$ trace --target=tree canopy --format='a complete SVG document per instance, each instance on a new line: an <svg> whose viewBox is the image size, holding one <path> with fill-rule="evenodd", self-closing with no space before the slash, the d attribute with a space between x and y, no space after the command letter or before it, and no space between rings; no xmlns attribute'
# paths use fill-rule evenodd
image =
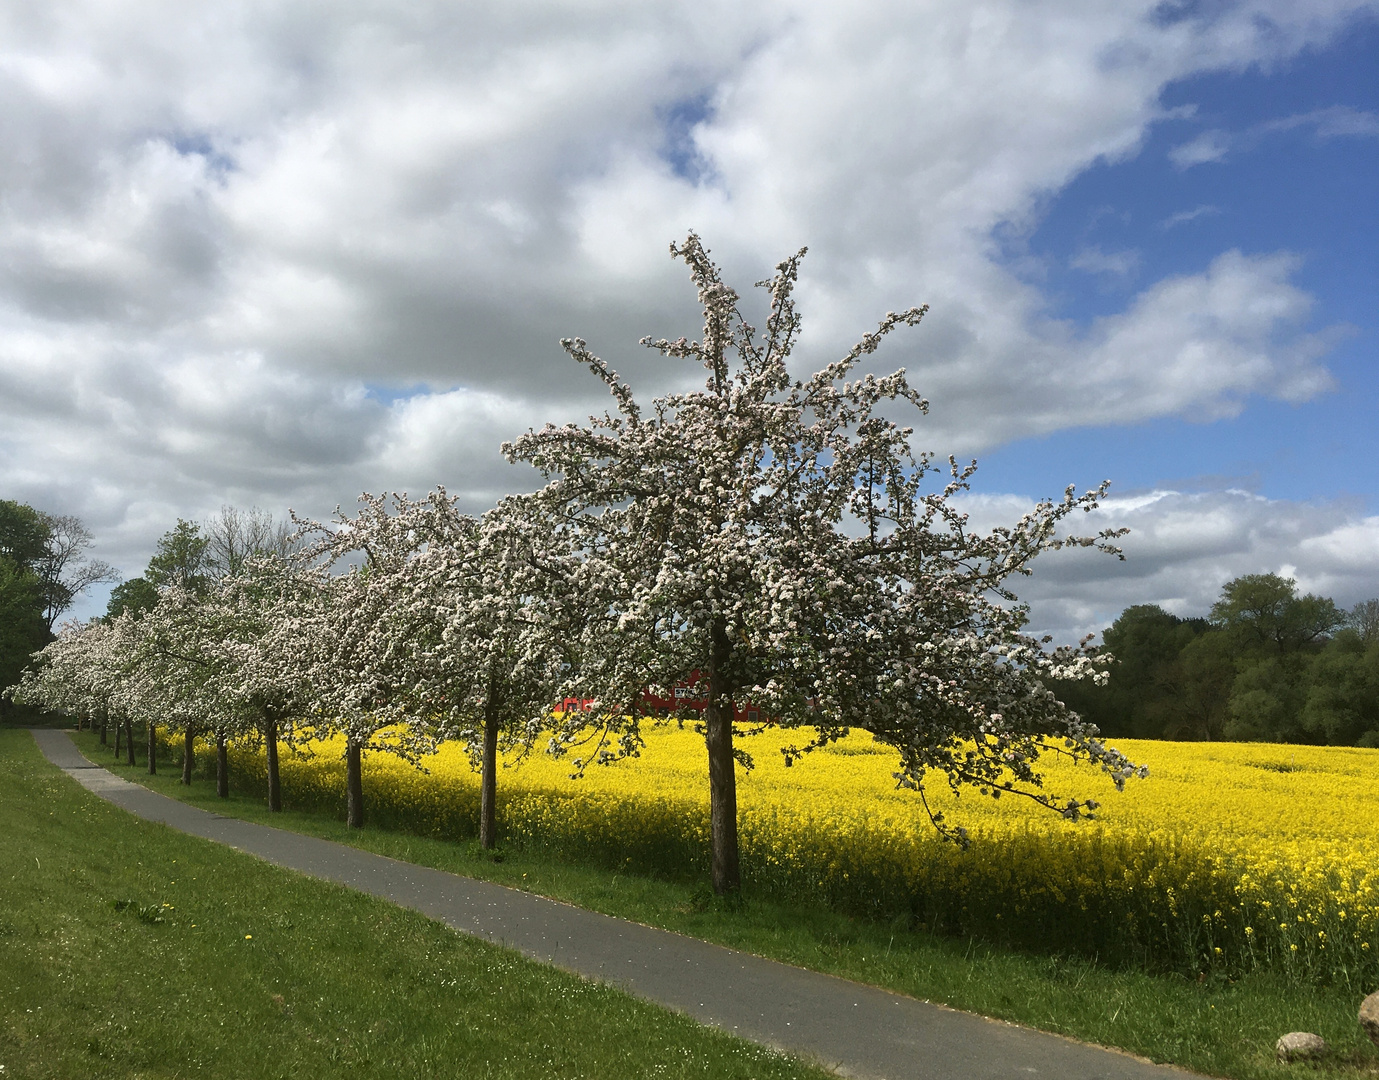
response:
<svg viewBox="0 0 1379 1080"><path fill-rule="evenodd" d="M16 501L0 499L0 690L16 681L32 653L51 640L53 627L81 593L97 582L113 578L113 568L86 555L94 537L78 518L68 515L54 515ZM0 697L0 710L9 704Z"/></svg>
<svg viewBox="0 0 1379 1080"><path fill-rule="evenodd" d="M50 536L51 528L45 515L28 505L9 500L0 500L0 557L15 565L32 570L45 553Z"/></svg>
<svg viewBox="0 0 1379 1080"><path fill-rule="evenodd" d="M158 602L159 595L157 587L145 577L139 576L122 582L113 588L107 604L107 618L114 618L127 611L136 616L151 610Z"/></svg>
<svg viewBox="0 0 1379 1080"><path fill-rule="evenodd" d="M1065 701L1112 736L1210 740L1224 739L1341 744L1379 745L1379 600L1365 600L1346 613L1330 598L1298 592L1296 581L1271 572L1241 576L1225 583L1207 618L1180 618L1154 605L1129 606L1104 633L1105 652L1115 659L1105 685L1059 684L1056 690Z"/></svg>
<svg viewBox="0 0 1379 1080"><path fill-rule="evenodd" d="M155 588L177 585L199 592L206 588L211 565L210 558L211 539L202 533L201 526L195 522L179 518L174 528L163 535L158 542L157 548L148 565L145 576Z"/></svg>
<svg viewBox="0 0 1379 1080"><path fill-rule="evenodd" d="M1050 749L1097 762L1119 782L1136 771L1043 687L1043 677L1095 677L1095 665L1076 649L1054 650L1021 633L1026 616L1009 587L1039 553L1071 545L1111 548L1112 532L1083 538L1060 531L1066 516L1096 507L1106 487L1041 503L1013 525L976 533L953 502L974 470L911 452L912 431L879 414L883 402L906 402L922 415L928 405L899 371L881 378L854 370L895 328L918 325L926 309L889 313L842 358L803 380L788 367L802 325L792 297L803 252L784 261L762 286L770 300L764 334L751 325L696 235L670 250L688 266L703 312L703 338L642 341L669 359L694 361L708 372L704 390L666 395L643 409L628 386L577 338L564 342L569 355L607 385L617 410L590 423L535 430L505 448L510 459L533 463L549 481L531 504L564 537L587 570L577 581L592 609L617 611L616 623L593 625L601 640L580 643L577 679L609 724L637 730L643 687L671 688L695 677L706 683L703 723L708 756L714 888L733 891L738 879L735 762L749 762L736 740L751 729L737 725L739 707L750 701L764 720L813 730L789 755L807 752L857 725L895 749L901 762L896 778L923 798L930 781L1026 796L1074 819L1096 804L1043 791L1036 763Z"/></svg>

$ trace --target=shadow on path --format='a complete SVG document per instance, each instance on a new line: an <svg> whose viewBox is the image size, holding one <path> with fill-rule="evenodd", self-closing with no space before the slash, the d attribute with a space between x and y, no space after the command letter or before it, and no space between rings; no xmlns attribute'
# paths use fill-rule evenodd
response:
<svg viewBox="0 0 1379 1080"><path fill-rule="evenodd" d="M587 977L610 982L638 996L750 1040L818 1060L846 1076L909 1080L978 1080L1043 1077L1059 1080L1169 1080L1194 1075L1053 1035L940 1007L865 985L798 968L504 887L402 862L329 841L220 816L173 800L115 776L83 756L65 732L47 729L30 730L44 756L88 790L135 815L251 854L278 865L374 895L420 912L459 931L516 949L529 957Z"/></svg>

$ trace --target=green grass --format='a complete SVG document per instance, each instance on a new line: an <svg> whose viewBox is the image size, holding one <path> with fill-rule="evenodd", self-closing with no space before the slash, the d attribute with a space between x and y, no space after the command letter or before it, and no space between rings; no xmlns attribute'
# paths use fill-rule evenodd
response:
<svg viewBox="0 0 1379 1080"><path fill-rule="evenodd" d="M597 983L585 981L460 934L394 905L270 866L250 856L137 819L106 804L46 763L24 731L0 730L0 1054L0 1077L252 1078L499 1077L740 1077L825 1079L825 1071L723 1034Z"/></svg>
<svg viewBox="0 0 1379 1080"><path fill-rule="evenodd" d="M1296 1074L1274 1062L1274 1043L1285 1031L1308 1030L1322 1034L1337 1052L1331 1065L1308 1075L1344 1077L1379 1075L1379 1052L1361 1035L1356 1015L1363 992L1291 985L1275 977L1256 975L1233 983L1192 981L1116 970L1083 960L1027 954L849 918L814 905L787 906L748 895L730 907L713 900L701 883L655 879L508 849L497 862L473 842L449 842L368 827L355 831L326 815L289 811L271 815L262 799L240 793L219 800L209 779L183 788L174 765L149 778L141 755L138 767L115 766L117 772L171 796L222 813L343 842L395 858L520 888L588 908L966 1010L1117 1048L1210 1075L1250 1080ZM112 755L88 732L77 738L91 758L109 763Z"/></svg>

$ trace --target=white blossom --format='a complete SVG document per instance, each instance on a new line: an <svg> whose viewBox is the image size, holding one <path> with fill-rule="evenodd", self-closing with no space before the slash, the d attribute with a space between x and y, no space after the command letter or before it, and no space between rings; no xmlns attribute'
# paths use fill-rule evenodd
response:
<svg viewBox="0 0 1379 1080"><path fill-rule="evenodd" d="M1093 804L1044 792L1036 761L1047 751L1093 760L1122 784L1128 763L1045 689L1044 679L1093 677L1096 665L1081 649L1054 649L1021 633L1026 615L1008 586L1040 552L1070 545L1093 546L1118 554L1110 532L1082 538L1058 532L1064 517L1096 506L1107 487L1042 503L1013 525L975 533L954 503L975 469L911 452L912 430L880 416L878 407L889 400L928 410L901 372L855 376L855 367L897 327L918 325L926 309L889 313L843 357L807 379L793 377L788 362L802 325L792 298L802 252L783 262L765 283L771 306L764 333L751 326L696 235L670 251L689 266L705 316L701 340L643 340L668 358L696 360L709 372L704 390L658 397L645 412L629 387L578 338L563 342L570 356L606 383L617 409L584 425L546 426L504 446L509 460L531 462L548 481L533 500L582 565L572 579L594 610L618 613L586 624L577 654L580 692L602 704L607 725L625 716L624 745L635 747L642 687L664 693L698 673L709 682L704 725L709 754L715 889L737 888L735 761L750 761L735 744L734 709L750 701L774 722L815 730L802 744L786 749L786 763L858 726L898 751L897 781L924 798L931 771L953 786L1022 794L1072 819L1094 810ZM934 814L935 825L957 840L966 835Z"/></svg>

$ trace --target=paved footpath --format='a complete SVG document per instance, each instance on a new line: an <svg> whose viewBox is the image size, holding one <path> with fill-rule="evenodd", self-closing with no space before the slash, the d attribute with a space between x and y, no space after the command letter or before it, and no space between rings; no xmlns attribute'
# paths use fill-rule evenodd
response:
<svg viewBox="0 0 1379 1080"><path fill-rule="evenodd" d="M180 803L116 776L83 756L65 732L36 728L31 733L47 758L93 793L142 818L236 848L269 862L390 900L450 926L585 977L607 981L631 993L747 1039L817 1060L845 1076L909 1080L986 1080L1039 1077L1069 1080L1183 1080L1192 1075L1115 1052L938 1006L832 976L816 973L500 886L402 862L332 842L225 817Z"/></svg>

